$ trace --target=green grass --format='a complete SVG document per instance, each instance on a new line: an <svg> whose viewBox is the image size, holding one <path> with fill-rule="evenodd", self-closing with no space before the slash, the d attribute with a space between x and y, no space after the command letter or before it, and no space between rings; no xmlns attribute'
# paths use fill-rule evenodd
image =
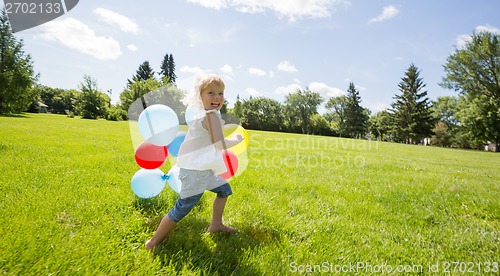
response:
<svg viewBox="0 0 500 276"><path fill-rule="evenodd" d="M246 172L231 182L234 193L229 199L225 213L225 222L240 229L237 234L209 234L205 232L210 220L213 194L206 193L199 204L178 226L156 253L147 252L143 245L176 200L176 194L167 187L158 197L148 200L137 199L130 188L131 177L139 168L135 163L128 122L93 121L47 114L27 114L20 117L0 117L0 274L123 275L181 274L186 275L267 275L290 274L296 270L348 269L353 265L391 266L412 265L415 273L422 265L422 273L427 274L430 266L438 264L442 273L447 262L462 262L470 269L473 263L482 265L483 273L489 262L500 262L500 154L303 135L250 131L249 163ZM360 273L374 272L377 267L360 269ZM160 169L168 172L168 163Z"/></svg>

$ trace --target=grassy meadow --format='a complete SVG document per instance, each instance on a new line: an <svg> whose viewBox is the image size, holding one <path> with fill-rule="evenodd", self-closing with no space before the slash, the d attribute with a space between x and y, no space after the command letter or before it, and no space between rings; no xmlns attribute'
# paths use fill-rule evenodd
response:
<svg viewBox="0 0 500 276"><path fill-rule="evenodd" d="M411 272L416 274L472 272L499 275L500 249L500 153L493 153L295 134L249 131L248 169L230 183L234 193L228 201L224 218L226 223L239 229L237 234L207 234L206 229L210 222L214 194L207 192L200 202L155 253L145 251L144 242L151 236L163 215L169 211L178 196L167 186L160 195L152 199L138 199L130 188L131 177L139 169L134 159L134 151L128 122L95 121L48 114L26 114L18 117L0 117L0 274L45 275L277 275L300 273L339 272L369 274ZM166 173L169 167L168 161L161 169Z"/></svg>

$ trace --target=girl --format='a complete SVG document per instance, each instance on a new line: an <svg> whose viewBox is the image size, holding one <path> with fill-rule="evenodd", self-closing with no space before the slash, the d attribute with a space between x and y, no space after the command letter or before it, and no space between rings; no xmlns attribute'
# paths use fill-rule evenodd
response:
<svg viewBox="0 0 500 276"><path fill-rule="evenodd" d="M207 230L212 233L221 231L234 233L237 229L224 225L222 221L222 216L228 196L232 194L231 186L218 175L226 171L226 167L222 155L222 151L235 145L243 140L242 134L237 134L230 138L224 139L222 131L223 121L218 112L224 103L224 83L220 77L212 74L197 76L194 89L183 101L194 111L194 119L188 123L189 128L184 141L180 148L176 164L180 168L179 179L182 183L179 198L168 214L164 216L152 238L145 243L146 249L151 250L165 239L181 219L187 215L202 196L206 189L218 194L213 203L212 223Z"/></svg>

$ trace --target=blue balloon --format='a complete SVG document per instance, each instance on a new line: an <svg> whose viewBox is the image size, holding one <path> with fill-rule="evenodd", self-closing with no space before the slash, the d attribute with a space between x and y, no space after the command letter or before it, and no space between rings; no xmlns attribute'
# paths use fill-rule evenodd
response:
<svg viewBox="0 0 500 276"><path fill-rule="evenodd" d="M166 146L172 142L178 132L179 122L177 115L170 107L160 104L156 104L148 107L140 113L138 120L138 127L142 136L151 143L160 146Z"/></svg>
<svg viewBox="0 0 500 276"><path fill-rule="evenodd" d="M172 142L168 145L168 151L172 156L177 157L181 145L184 141L186 136L186 132L179 132Z"/></svg>
<svg viewBox="0 0 500 276"><path fill-rule="evenodd" d="M190 122L194 120L195 114L196 113L194 109L189 106L186 109L185 113L185 117L186 125L189 125Z"/></svg>
<svg viewBox="0 0 500 276"><path fill-rule="evenodd" d="M168 178L168 183L169 185L175 192L180 193L182 187L182 183L179 178L180 167L179 169L179 167L175 165L169 170L167 178Z"/></svg>
<svg viewBox="0 0 500 276"><path fill-rule="evenodd" d="M150 198L158 195L164 188L167 176L159 169L150 170L146 169L141 169L136 172L132 178L131 185L133 191L138 197L143 198Z"/></svg>

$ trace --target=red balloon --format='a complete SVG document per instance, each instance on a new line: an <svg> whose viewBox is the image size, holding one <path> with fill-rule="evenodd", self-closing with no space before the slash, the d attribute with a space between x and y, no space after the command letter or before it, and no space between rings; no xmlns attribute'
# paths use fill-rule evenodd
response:
<svg viewBox="0 0 500 276"><path fill-rule="evenodd" d="M168 155L168 150L166 146L159 146L151 143L147 141L140 144L135 153L135 159L137 163L141 168L148 169L155 169L161 167L164 163Z"/></svg>
<svg viewBox="0 0 500 276"><path fill-rule="evenodd" d="M227 170L227 171L219 175L221 177L226 180L229 180L236 172L238 168L238 160L236 155L230 150L226 150L222 152L223 159L225 163Z"/></svg>

